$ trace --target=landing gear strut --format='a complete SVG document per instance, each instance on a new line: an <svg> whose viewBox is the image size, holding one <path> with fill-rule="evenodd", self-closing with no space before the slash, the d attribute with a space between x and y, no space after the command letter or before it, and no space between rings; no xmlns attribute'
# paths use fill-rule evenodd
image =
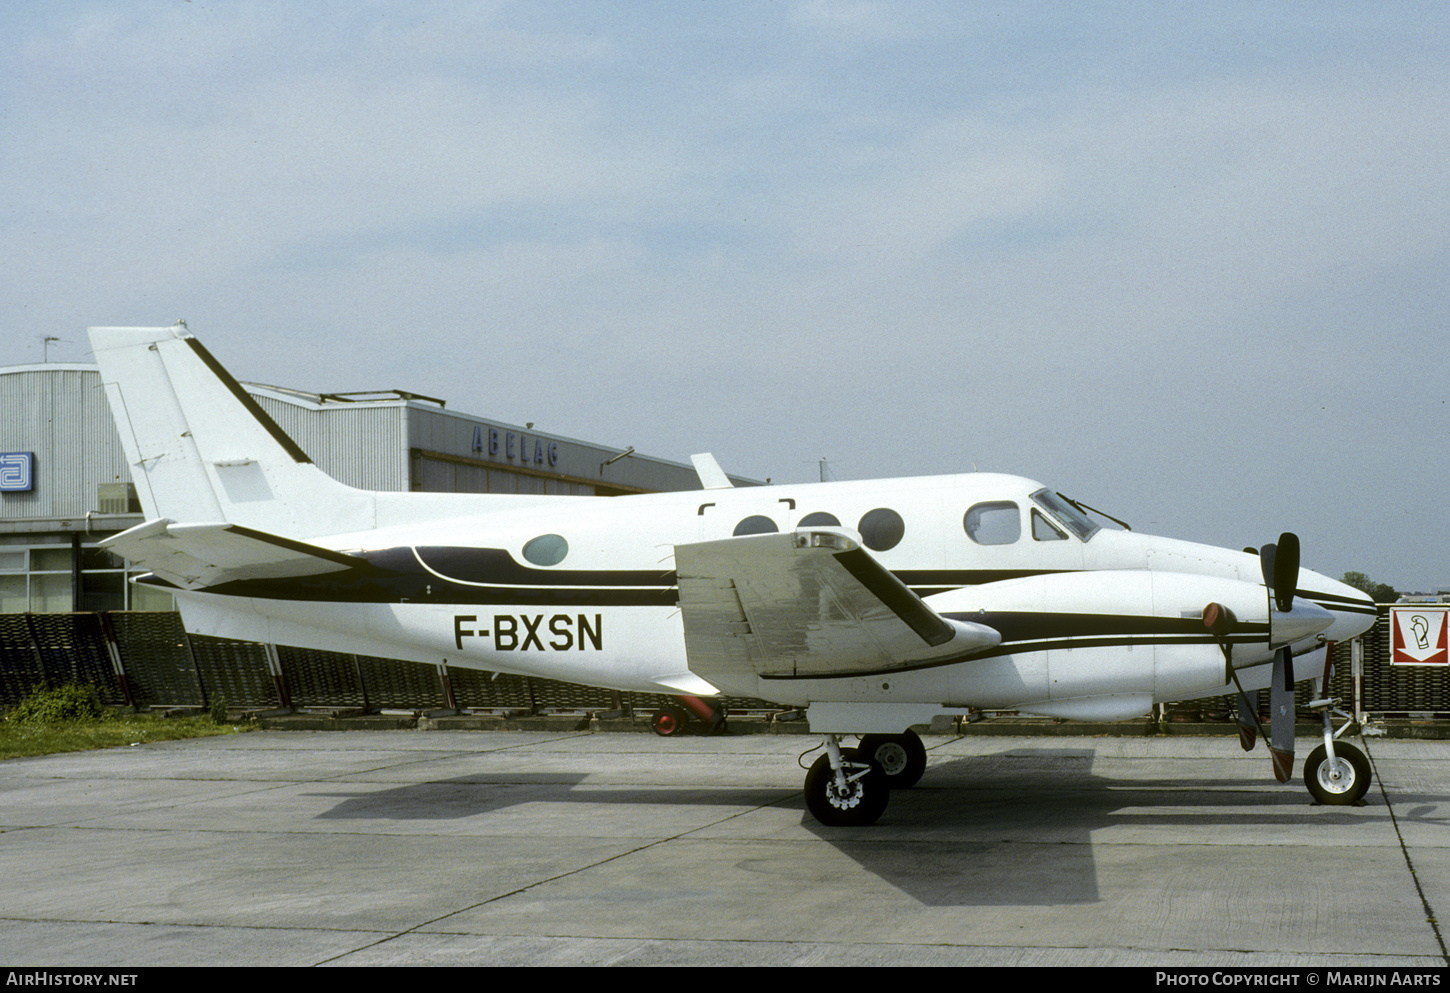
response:
<svg viewBox="0 0 1450 993"><path fill-rule="evenodd" d="M1353 805L1359 803L1369 789L1372 777L1370 765L1364 754L1354 746L1338 740L1353 724L1352 716L1337 707L1340 701L1327 696L1332 670L1333 644L1327 647L1324 675L1315 680L1316 698L1307 705L1321 715L1323 730L1323 743L1311 751L1304 766L1303 776L1306 787L1317 803L1328 805ZM1330 714L1337 714L1346 720L1336 733Z"/></svg>

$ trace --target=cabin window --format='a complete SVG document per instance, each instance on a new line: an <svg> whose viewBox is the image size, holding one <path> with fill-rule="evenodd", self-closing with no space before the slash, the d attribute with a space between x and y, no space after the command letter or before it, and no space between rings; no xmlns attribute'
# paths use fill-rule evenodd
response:
<svg viewBox="0 0 1450 993"><path fill-rule="evenodd" d="M733 536L739 536L770 533L775 533L779 531L777 524L770 518L762 515L753 515L742 520L737 524L733 532Z"/></svg>
<svg viewBox="0 0 1450 993"><path fill-rule="evenodd" d="M808 527L827 526L840 527L840 521L836 516L826 512L813 512L802 517L798 523L797 527Z"/></svg>
<svg viewBox="0 0 1450 993"><path fill-rule="evenodd" d="M1009 501L977 503L965 513L963 523L966 534L976 543L982 545L1001 545L1015 543L1019 538L1021 533L1019 508L1016 503Z"/></svg>
<svg viewBox="0 0 1450 993"><path fill-rule="evenodd" d="M1054 525L1039 511L1035 509L1032 512L1032 537L1038 541L1047 541L1066 540L1066 535Z"/></svg>
<svg viewBox="0 0 1450 993"><path fill-rule="evenodd" d="M562 536L555 534L545 534L532 539L523 546L523 556L530 563L542 566L556 565L564 559L568 552L568 543Z"/></svg>
<svg viewBox="0 0 1450 993"><path fill-rule="evenodd" d="M889 508L879 508L867 512L860 520L857 530L861 533L864 545L875 551L885 551L894 547L904 538L904 521L899 513Z"/></svg>

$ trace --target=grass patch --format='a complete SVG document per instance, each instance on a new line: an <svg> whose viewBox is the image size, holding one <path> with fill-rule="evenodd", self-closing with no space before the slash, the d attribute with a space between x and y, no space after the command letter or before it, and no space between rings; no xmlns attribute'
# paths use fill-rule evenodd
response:
<svg viewBox="0 0 1450 993"><path fill-rule="evenodd" d="M119 714L101 705L92 688L70 684L53 689L38 688L8 712L0 723L0 760L19 757L142 744L151 742L230 734L249 728L248 724L231 724L213 719L217 715L167 719L149 714Z"/></svg>

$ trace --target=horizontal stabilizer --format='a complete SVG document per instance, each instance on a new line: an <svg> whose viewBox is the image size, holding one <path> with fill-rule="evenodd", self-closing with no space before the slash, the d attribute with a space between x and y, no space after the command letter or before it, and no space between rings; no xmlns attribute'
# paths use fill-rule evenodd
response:
<svg viewBox="0 0 1450 993"><path fill-rule="evenodd" d="M323 574L368 566L364 559L240 526L222 523L178 524L167 519L151 520L100 542L101 547L121 555L176 586L193 591L239 580L290 578Z"/></svg>
<svg viewBox="0 0 1450 993"><path fill-rule="evenodd" d="M716 685L740 684L740 677L791 679L863 675L945 664L999 645L1000 633L985 625L948 619L935 612L861 546L858 540L843 532L813 529L780 534L755 535L674 547L689 669Z"/></svg>

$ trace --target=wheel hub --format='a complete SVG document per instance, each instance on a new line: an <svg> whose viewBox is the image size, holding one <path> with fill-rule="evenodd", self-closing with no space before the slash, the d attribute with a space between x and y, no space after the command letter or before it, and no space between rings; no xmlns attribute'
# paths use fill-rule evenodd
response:
<svg viewBox="0 0 1450 993"><path fill-rule="evenodd" d="M1338 760L1333 761L1325 761L1320 767L1318 777L1319 783L1324 789L1336 793L1344 793L1353 786L1352 778L1346 775L1345 763Z"/></svg>
<svg viewBox="0 0 1450 993"><path fill-rule="evenodd" d="M904 771L908 763L908 757L905 749L899 744L892 743L879 747L873 756L885 773L890 776L897 775Z"/></svg>

